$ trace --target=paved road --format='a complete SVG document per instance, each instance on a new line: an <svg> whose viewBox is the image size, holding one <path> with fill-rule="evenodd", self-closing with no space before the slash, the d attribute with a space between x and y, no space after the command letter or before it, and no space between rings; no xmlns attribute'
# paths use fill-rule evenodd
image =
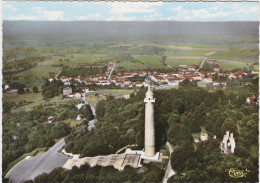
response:
<svg viewBox="0 0 260 183"><path fill-rule="evenodd" d="M170 153L169 161L167 167L165 174L165 176L163 182L163 183L167 183L168 179L173 175L175 175L175 173L172 168L171 165L171 158L173 151L171 144L167 141L167 142L166 144Z"/></svg>
<svg viewBox="0 0 260 183"><path fill-rule="evenodd" d="M198 72L201 68L202 69L203 66L205 62L208 58L209 57L205 57L200 66L197 70Z"/></svg>
<svg viewBox="0 0 260 183"><path fill-rule="evenodd" d="M6 94L13 93L19 91L17 89L11 89L13 90L5 91L7 92L3 94Z"/></svg>
<svg viewBox="0 0 260 183"><path fill-rule="evenodd" d="M62 68L61 68L55 77L55 80L58 80L58 77L62 70Z"/></svg>
<svg viewBox="0 0 260 183"><path fill-rule="evenodd" d="M69 158L68 158L60 153L57 152L65 145L65 142L63 138L62 140L58 142L46 152L40 154L35 157L33 157L30 159L26 159L22 160L19 164L9 171L8 175L6 176L14 183L20 183L25 181L34 179L35 177L43 173L47 173L51 172L54 168L61 167L66 163Z"/></svg>
<svg viewBox="0 0 260 183"><path fill-rule="evenodd" d="M110 80L112 74L116 65L116 62L113 66L113 68L112 68L110 73L109 74L108 79Z"/></svg>

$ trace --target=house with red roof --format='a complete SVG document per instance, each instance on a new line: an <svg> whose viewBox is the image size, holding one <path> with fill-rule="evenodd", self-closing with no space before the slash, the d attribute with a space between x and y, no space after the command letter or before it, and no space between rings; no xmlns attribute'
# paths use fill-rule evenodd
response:
<svg viewBox="0 0 260 183"><path fill-rule="evenodd" d="M85 93L88 93L89 92L89 88L87 87L83 87L79 88Z"/></svg>
<svg viewBox="0 0 260 183"><path fill-rule="evenodd" d="M250 97L246 99L246 104L249 105L258 105L259 103L259 97L252 96L254 97Z"/></svg>
<svg viewBox="0 0 260 183"><path fill-rule="evenodd" d="M237 78L237 76L233 74L229 74L228 79L231 80L236 80Z"/></svg>
<svg viewBox="0 0 260 183"><path fill-rule="evenodd" d="M189 71L194 72L196 71L196 66L190 66L188 69Z"/></svg>
<svg viewBox="0 0 260 183"><path fill-rule="evenodd" d="M218 81L213 81L212 84L213 82L213 87L217 87L221 85L222 84Z"/></svg>
<svg viewBox="0 0 260 183"><path fill-rule="evenodd" d="M135 84L136 87L142 87L144 85L143 82L139 81L136 81Z"/></svg>
<svg viewBox="0 0 260 183"><path fill-rule="evenodd" d="M248 74L244 73L246 72L240 71L233 74L234 75L238 78L241 79L244 78L242 77Z"/></svg>
<svg viewBox="0 0 260 183"><path fill-rule="evenodd" d="M87 80L86 83L86 85L90 85L97 84L99 82L97 81Z"/></svg>
<svg viewBox="0 0 260 183"><path fill-rule="evenodd" d="M177 78L172 77L167 79L169 80L167 81L168 85L177 86L179 85L182 80L183 79Z"/></svg>
<svg viewBox="0 0 260 183"><path fill-rule="evenodd" d="M60 80L63 82L67 82L71 80L73 78L69 77L64 76L60 77Z"/></svg>
<svg viewBox="0 0 260 183"><path fill-rule="evenodd" d="M215 66L214 68L213 66L213 70L216 72L220 72L220 67L219 66Z"/></svg>
<svg viewBox="0 0 260 183"><path fill-rule="evenodd" d="M228 83L228 81L222 81L222 83L221 83L223 87L226 87Z"/></svg>

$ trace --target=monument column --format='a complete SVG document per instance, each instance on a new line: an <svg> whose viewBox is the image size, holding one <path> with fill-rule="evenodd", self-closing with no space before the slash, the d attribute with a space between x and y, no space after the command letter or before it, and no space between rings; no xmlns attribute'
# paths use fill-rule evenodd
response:
<svg viewBox="0 0 260 183"><path fill-rule="evenodd" d="M153 97L153 93L151 90L150 84L148 87L148 92L147 90L146 96L144 100L145 104L145 156L147 156L151 157L155 156L155 138L154 119L154 104L155 100Z"/></svg>

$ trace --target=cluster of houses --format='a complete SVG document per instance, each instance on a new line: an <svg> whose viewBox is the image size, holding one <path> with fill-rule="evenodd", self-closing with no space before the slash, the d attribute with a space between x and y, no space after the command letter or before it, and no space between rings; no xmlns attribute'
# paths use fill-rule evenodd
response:
<svg viewBox="0 0 260 183"><path fill-rule="evenodd" d="M139 87L143 86L143 82L131 82L129 78L136 76L144 77L146 74L146 72L144 71L136 71L132 72L126 72L123 74L119 72L115 75L110 76L110 78L106 75L108 74L101 74L93 76L87 77L81 77L79 76L74 78L65 76L63 76L59 79L64 83L65 86L69 86L73 80L78 82L80 83L84 83L87 85L92 85L94 84L98 86L102 86L111 85L113 82L116 86L127 87L132 87L134 86Z"/></svg>
<svg viewBox="0 0 260 183"><path fill-rule="evenodd" d="M177 72L172 72L166 73L154 71L132 71L122 73L118 71L115 75L112 75L116 62L111 62L108 64L108 68L105 74L101 74L88 77L81 77L79 76L74 78L65 76L60 77L60 79L64 84L65 86L69 86L73 80L79 83L83 83L87 85L92 85L94 84L98 86L103 86L110 85L113 83L117 86L124 88L125 87L140 87L145 86L145 82L141 81L137 81L133 82L131 80L132 77L144 77L148 75L154 83L163 84L174 86L177 86L186 79L192 82L195 81L197 82L197 86L202 88L215 87L220 87L218 86L226 87L230 81L241 79L248 74L242 71L234 72L222 72L217 64L214 64L213 70L207 71L201 71L194 66L180 65ZM74 93L68 88L64 88L63 95L75 98L80 98L78 93ZM251 74L258 75L260 71L252 71ZM243 85L247 85L250 83L243 82L239 83ZM222 77L225 79L218 79ZM217 79L215 78L217 74Z"/></svg>

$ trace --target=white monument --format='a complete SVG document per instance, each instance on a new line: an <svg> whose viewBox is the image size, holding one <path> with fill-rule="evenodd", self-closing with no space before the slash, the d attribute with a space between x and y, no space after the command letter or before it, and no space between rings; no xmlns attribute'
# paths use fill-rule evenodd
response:
<svg viewBox="0 0 260 183"><path fill-rule="evenodd" d="M148 90L146 94L146 96L144 100L145 106L145 156L151 157L155 156L155 138L154 119L154 106L155 100L153 97L153 91L152 93L150 83L148 86Z"/></svg>
<svg viewBox="0 0 260 183"><path fill-rule="evenodd" d="M232 134L231 132L229 136L229 131L227 131L225 135L224 134L223 139L221 143L221 153L227 154L234 153L235 147L235 140L233 136L233 132Z"/></svg>
<svg viewBox="0 0 260 183"><path fill-rule="evenodd" d="M230 147L231 154L232 153L234 153L235 145L235 139L233 137L233 133L231 133L229 139L228 147L229 145Z"/></svg>

